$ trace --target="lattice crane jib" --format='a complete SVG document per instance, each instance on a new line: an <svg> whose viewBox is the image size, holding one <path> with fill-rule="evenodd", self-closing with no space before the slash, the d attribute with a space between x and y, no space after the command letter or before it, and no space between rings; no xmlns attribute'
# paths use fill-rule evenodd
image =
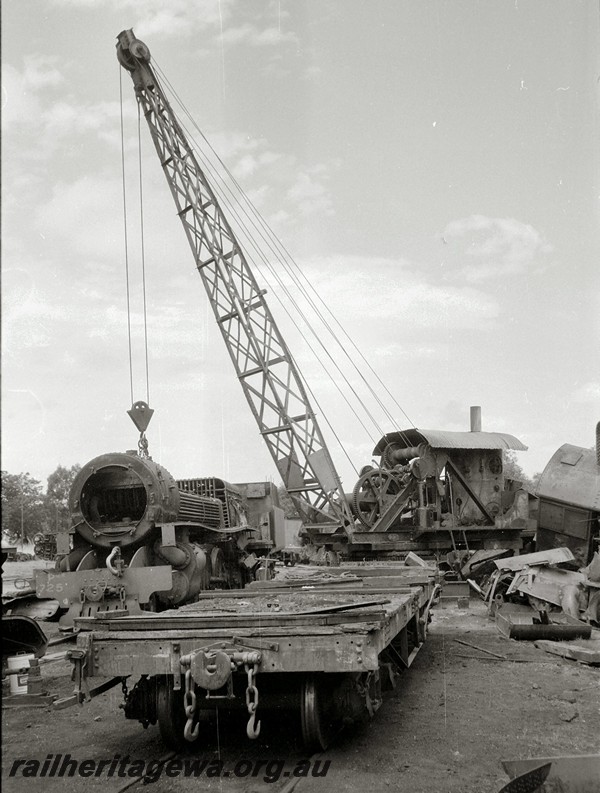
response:
<svg viewBox="0 0 600 793"><path fill-rule="evenodd" d="M354 523L340 480L309 401L303 381L265 300L265 290L260 288L211 187L163 91L150 63L150 53L146 45L135 38L132 29L118 35L117 52L119 62L132 76L137 99L148 124L152 138L213 311L247 401L288 491L305 522L316 523L331 522L345 528Z"/></svg>

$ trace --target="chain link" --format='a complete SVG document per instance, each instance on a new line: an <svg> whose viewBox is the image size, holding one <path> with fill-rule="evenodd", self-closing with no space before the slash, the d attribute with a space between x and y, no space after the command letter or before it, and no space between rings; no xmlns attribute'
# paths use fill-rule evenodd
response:
<svg viewBox="0 0 600 793"><path fill-rule="evenodd" d="M149 456L148 445L148 441L146 437L144 432L140 432L140 437L138 442L138 446L139 456L143 458L148 458Z"/></svg>
<svg viewBox="0 0 600 793"><path fill-rule="evenodd" d="M121 680L121 686L124 699L127 700L128 692L127 681L126 683L127 679L128 678L124 677Z"/></svg>
<svg viewBox="0 0 600 793"><path fill-rule="evenodd" d="M256 672L254 664L245 663L245 669L247 673L246 704L248 712L250 715L247 726L247 734L250 739L256 739L260 733L260 721L256 723L256 712L259 701L259 693L254 681L255 672Z"/></svg>
<svg viewBox="0 0 600 793"><path fill-rule="evenodd" d="M245 666L248 679L248 684L246 690L246 703L248 711L251 715L255 712L258 706L259 696L258 690L254 682L254 677L255 671L253 665L247 664Z"/></svg>
<svg viewBox="0 0 600 793"><path fill-rule="evenodd" d="M192 742L196 740L199 734L199 723L193 730L193 723L196 710L196 695L194 690L194 686L191 669L187 669L185 673L184 709L187 720L184 729L184 737L187 741Z"/></svg>

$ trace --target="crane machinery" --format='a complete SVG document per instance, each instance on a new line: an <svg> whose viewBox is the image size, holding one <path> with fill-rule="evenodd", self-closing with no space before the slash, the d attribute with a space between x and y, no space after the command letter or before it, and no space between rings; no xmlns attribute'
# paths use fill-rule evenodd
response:
<svg viewBox="0 0 600 793"><path fill-rule="evenodd" d="M287 490L305 523L328 523L333 531L342 531L354 521L300 373L265 300L265 290L259 286L229 222L157 79L147 46L128 29L118 36L117 51L119 62L131 74L137 98L146 121L214 315L247 401Z"/></svg>
<svg viewBox="0 0 600 793"><path fill-rule="evenodd" d="M131 75L139 108L144 116L219 329L252 414L308 534L319 546L345 547L363 559L319 576L252 581L242 590L211 592L190 583L188 594L161 613L93 609L74 618L78 633L76 650L71 651L76 691L66 704L82 702L120 683L124 692L124 715L146 725L158 723L165 742L198 741L201 723L221 708L248 710L247 737L257 738L261 725L256 712L260 701L261 712L288 710L298 714L305 745L324 750L341 724L377 712L384 687L395 685L396 672L411 665L426 636L431 607L439 590L439 572L419 559L416 568L396 555L419 547L435 552L470 535L474 543L505 542L517 550L523 523L522 497L507 499L501 451L524 446L515 438L501 433L485 433L477 426L469 433L443 433L413 429L388 433L374 447L381 466L364 468L352 494L346 495L309 398L306 386L231 225L170 104L153 67L148 47L128 29L117 36L117 60ZM160 530L159 550L174 544L169 522L183 519L178 506L189 506L194 521L210 504L179 493L168 505L173 513L149 526L145 509L156 508L151 496L160 495L165 472L154 471L154 491L142 488L133 474L150 464L141 460L123 467L121 483L134 488L135 520L143 522L138 539L141 556L146 554L143 533ZM112 548L105 562L115 568L114 546L122 545L122 526L107 531L92 509L93 497L104 487L113 500L113 470L98 475L94 460L80 483L81 495L73 501L73 516L91 526L91 542ZM118 494L119 516L137 538L130 503ZM156 572L145 567L143 585L146 596L153 590ZM90 690L90 679L113 678ZM133 564L120 567L121 573L136 572Z"/></svg>
<svg viewBox="0 0 600 793"><path fill-rule="evenodd" d="M456 547L455 530L466 547L483 547L494 529L496 541L518 550L524 527L522 509L516 522L502 518L514 501L503 475L502 450L527 448L510 434L481 432L481 425L467 433L403 430L387 434L376 445L373 454L382 458L380 468L366 467L351 494L345 493L308 396L308 389L266 302L265 290L260 287L231 226L153 70L149 48L128 29L118 36L117 53L120 64L131 74L136 97L147 124L213 312L245 396L285 486L303 520L305 533L316 543L364 558L367 554L397 553L415 549L431 551ZM470 533L471 541L461 539Z"/></svg>
<svg viewBox="0 0 600 793"><path fill-rule="evenodd" d="M218 547L219 506L211 494L177 481L147 457L142 441L139 454L107 455L85 466L73 488L70 507L78 535L88 541L78 553L90 562L76 572L58 572L60 588L71 575L73 593L80 588L88 602L111 586L118 588L125 606L129 590L146 601L154 589L169 608L159 613L131 608L89 608L73 617L78 632L76 650L70 650L76 693L56 707L80 703L121 683L124 694L123 713L145 725L158 723L163 741L174 746L182 739L197 742L203 723L221 708L248 710L247 738L257 738L264 715L273 710L295 712L306 746L323 750L343 723L376 712L382 701L382 689L395 683L395 671L412 663L425 638L430 610L438 590L436 569L402 567L355 570L339 581L313 574L295 581L258 580L242 589L210 591L201 583L209 550L195 547L198 536ZM212 309L249 405L285 485L304 523L326 537L348 538L355 520L307 395L307 389L236 238L153 72L147 47L128 30L118 36L117 57L132 76L139 104L147 122ZM165 566L153 568L147 564L159 555L172 563L198 557L189 574L166 581ZM245 543L258 544L243 525L241 535ZM112 677L91 690L90 679ZM77 563L74 549L66 557L66 566ZM96 569L96 558L105 559L106 571ZM236 542L237 562L247 546ZM269 727L277 732L277 719Z"/></svg>
<svg viewBox="0 0 600 793"><path fill-rule="evenodd" d="M145 118L214 316L246 399L286 489L302 519L302 533L312 547L325 549L325 562L338 564L340 550L349 559L398 559L411 550L439 558L444 554L501 548L520 550L525 534L533 532L527 518L527 496L504 477L502 450L525 448L514 436L482 431L478 415L467 433L411 429L390 431L377 442L372 453L381 463L364 467L351 493L345 492L309 398L309 391L266 301L266 297L203 168L171 106L152 65L148 48L128 29L117 37L117 60L131 75L140 112ZM260 510L253 509L254 527L246 528L247 510L242 510L243 521L227 520L234 487L225 482L213 513L222 517L207 523L205 513L214 488L201 484L189 493L177 486L164 491L172 476L149 458L144 433L153 411L143 402L134 403L129 412L141 433L139 451L104 455L86 465L75 483L70 499L72 548L62 541L56 572L39 573L36 590L39 597L52 598L60 590L64 627L80 615L109 610L119 612L183 604L216 581L238 586L252 579L247 570L254 560L273 552L275 535L281 540L282 513L271 494L265 503L270 529L265 532ZM234 561L226 577L209 569L233 535L236 528ZM174 596L166 567L176 556L175 577L189 582ZM113 551L123 569L115 582L115 571ZM174 502L165 510L159 504L161 497ZM244 496L246 505L259 503Z"/></svg>

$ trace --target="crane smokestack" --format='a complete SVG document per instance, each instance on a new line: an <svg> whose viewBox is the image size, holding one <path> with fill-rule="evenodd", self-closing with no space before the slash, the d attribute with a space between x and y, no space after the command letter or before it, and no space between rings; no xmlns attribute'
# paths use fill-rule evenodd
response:
<svg viewBox="0 0 600 793"><path fill-rule="evenodd" d="M481 406L470 406L470 432L481 432Z"/></svg>
<svg viewBox="0 0 600 793"><path fill-rule="evenodd" d="M596 426L596 461L598 466L600 467L600 422L598 422Z"/></svg>

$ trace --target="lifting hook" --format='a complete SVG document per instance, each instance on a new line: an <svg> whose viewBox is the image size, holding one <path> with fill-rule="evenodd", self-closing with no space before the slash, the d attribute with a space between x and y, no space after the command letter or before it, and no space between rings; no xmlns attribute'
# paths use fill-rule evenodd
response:
<svg viewBox="0 0 600 793"><path fill-rule="evenodd" d="M189 742L194 742L198 738L200 726L198 722L193 730L191 726L192 724L192 718L188 718L185 725L184 730L184 738Z"/></svg>
<svg viewBox="0 0 600 793"><path fill-rule="evenodd" d="M253 740L257 739L260 734L261 722L256 723L256 714L257 713L253 712L248 720L246 732L249 739Z"/></svg>

